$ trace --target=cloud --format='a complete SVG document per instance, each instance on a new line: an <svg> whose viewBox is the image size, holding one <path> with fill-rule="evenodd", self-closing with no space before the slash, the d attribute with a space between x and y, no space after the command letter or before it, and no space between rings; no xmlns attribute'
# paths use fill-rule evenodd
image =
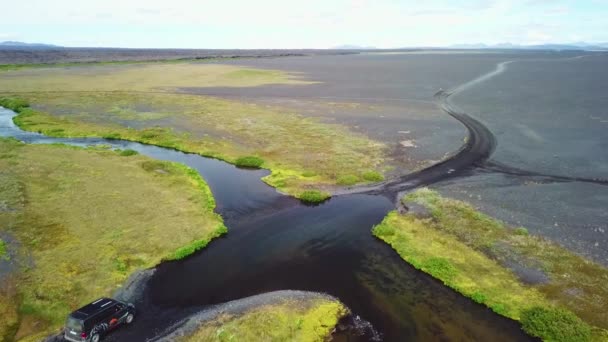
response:
<svg viewBox="0 0 608 342"><path fill-rule="evenodd" d="M570 13L571 13L571 9L569 7L565 6L558 6L549 8L545 11L545 15L566 15Z"/></svg>
<svg viewBox="0 0 608 342"><path fill-rule="evenodd" d="M463 43L537 42L576 36L581 40L608 41L608 22L604 17L608 10L608 0L592 0L578 2L574 0L464 0L460 1L438 0L314 0L302 1L266 0L253 1L239 0L128 0L81 1L71 0L30 0L6 2L3 9L12 13L28 13L27 16L8 16L3 19L3 25L19 33L19 37L31 41L49 41L61 44L109 45L129 47L146 45L180 47L327 47L350 42L359 45L390 47Z"/></svg>
<svg viewBox="0 0 608 342"><path fill-rule="evenodd" d="M0 40L11 40L15 39L16 35L12 33L0 33Z"/></svg>

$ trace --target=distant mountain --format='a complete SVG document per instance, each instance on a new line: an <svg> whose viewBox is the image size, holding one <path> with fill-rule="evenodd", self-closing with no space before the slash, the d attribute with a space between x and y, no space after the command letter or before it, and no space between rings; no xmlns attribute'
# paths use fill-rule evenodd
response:
<svg viewBox="0 0 608 342"><path fill-rule="evenodd" d="M333 47L330 49L335 49L354 50L370 50L377 49L376 47L370 46L349 45L348 45L341 45Z"/></svg>
<svg viewBox="0 0 608 342"><path fill-rule="evenodd" d="M4 42L0 42L0 47L12 47L33 48L57 48L61 46L59 46L50 44L36 43L30 43L15 41L2 41Z"/></svg>
<svg viewBox="0 0 608 342"><path fill-rule="evenodd" d="M478 44L456 44L449 46L449 48L460 49L484 49L491 48L491 47L485 44L480 43Z"/></svg>
<svg viewBox="0 0 608 342"><path fill-rule="evenodd" d="M491 45L481 44L457 44L449 46L449 48L462 49L511 49L534 50L608 50L608 43L596 43L576 42L578 43L564 44L550 44L528 45L520 45L509 43L504 43Z"/></svg>

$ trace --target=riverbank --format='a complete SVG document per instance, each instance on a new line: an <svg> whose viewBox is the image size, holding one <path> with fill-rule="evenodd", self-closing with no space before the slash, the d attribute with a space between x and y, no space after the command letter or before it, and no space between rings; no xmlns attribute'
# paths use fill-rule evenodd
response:
<svg viewBox="0 0 608 342"><path fill-rule="evenodd" d="M382 223L374 227L373 234L392 246L404 260L464 295L502 315L521 322L524 330L531 335L554 341L603 341L607 339L608 317L605 312L607 293L608 270L571 252L564 248L543 238L529 235L526 229L510 227L477 211L463 202L444 198L434 191L422 189L405 196L402 203L411 210L405 214L391 212Z"/></svg>
<svg viewBox="0 0 608 342"><path fill-rule="evenodd" d="M26 47L15 47L1 46L0 51L0 65L23 67L45 67L52 65L70 66L74 65L102 63L117 63L184 62L219 59L223 60L246 59L273 58L296 56L333 55L339 55L355 53L351 51L340 50L288 49L249 49L245 50L237 49L147 49L97 48L54 47L47 49L33 49Z"/></svg>
<svg viewBox="0 0 608 342"><path fill-rule="evenodd" d="M0 139L0 189L2 201L0 219L3 234L13 239L6 244L11 260L0 260L14 264L12 272L2 275L0 293L3 320L0 324L0 334L4 339L31 341L38 340L59 328L69 312L98 297L111 295L135 271L155 266L164 260L180 259L203 247L211 240L227 232L220 216L214 213L215 203L209 189L197 172L179 164L159 161L134 154L97 148L85 149L62 145L27 145L11 139Z"/></svg>
<svg viewBox="0 0 608 342"><path fill-rule="evenodd" d="M258 158L255 167L270 169L272 174L263 180L280 191L305 200L304 191L317 190L325 200L333 190L341 186L378 182L390 168L387 146L340 124L325 122L318 118L305 117L285 108L184 93L184 89L195 87L254 87L268 84L300 87L314 83L298 74L290 74L276 70L245 68L236 66L198 63L146 63L133 65L108 65L10 70L2 72L9 80L0 83L0 96L4 97L3 106L19 113L14 122L25 130L40 132L52 137L101 137L141 142L223 160L236 165L244 158Z"/></svg>
<svg viewBox="0 0 608 342"><path fill-rule="evenodd" d="M351 312L335 298L324 294L309 292L285 290L266 293L233 301L212 307L192 316L170 328L170 333L158 337L155 341L181 341L185 342L206 341L252 341L256 340L271 341L304 341L309 342L320 341L327 341L339 320Z"/></svg>

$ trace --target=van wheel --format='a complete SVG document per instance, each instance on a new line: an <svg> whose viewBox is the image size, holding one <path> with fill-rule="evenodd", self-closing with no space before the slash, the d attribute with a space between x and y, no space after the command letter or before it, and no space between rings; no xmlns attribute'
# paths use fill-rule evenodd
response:
<svg viewBox="0 0 608 342"><path fill-rule="evenodd" d="M93 342L99 342L100 340L100 335L96 333L93 333L91 336L90 341Z"/></svg>
<svg viewBox="0 0 608 342"><path fill-rule="evenodd" d="M126 318L126 323L128 324L132 323L134 319L134 315L132 314L128 314L128 316Z"/></svg>

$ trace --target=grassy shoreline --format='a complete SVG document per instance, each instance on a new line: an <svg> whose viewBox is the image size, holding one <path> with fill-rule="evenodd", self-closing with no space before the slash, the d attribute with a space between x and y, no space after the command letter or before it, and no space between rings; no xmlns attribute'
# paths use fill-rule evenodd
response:
<svg viewBox="0 0 608 342"><path fill-rule="evenodd" d="M220 56L198 57L191 58L187 57L179 58L181 57L173 58L142 60L117 60L105 61L101 60L97 61L84 61L62 62L34 63L27 63L17 64L19 63L0 64L0 72L34 68L56 68L80 66L118 65L157 64L192 63L206 63L210 62L240 59L263 58L267 57L269 58L284 57L297 56L299 55L279 56L267 55L269 56L232 56L224 57Z"/></svg>
<svg viewBox="0 0 608 342"><path fill-rule="evenodd" d="M423 206L429 212L422 214L390 212L382 223L373 228L373 234L393 247L403 259L418 269L438 279L448 286L501 315L521 322L525 332L549 341L608 341L608 316L604 310L608 296L608 270L577 255L545 239L529 235L524 228L509 227L503 223L479 212L463 202L444 198L434 191L421 189L406 196L403 200L406 205L413 203ZM540 277L526 280L526 271L521 274L513 271L509 266L514 264Z"/></svg>
<svg viewBox="0 0 608 342"><path fill-rule="evenodd" d="M194 138L189 134L176 131L170 128L152 127L138 129L122 126L118 124L76 121L67 117L59 117L31 108L26 100L19 98L0 98L0 105L18 113L13 120L22 130L38 132L52 137L93 137L124 140L149 144L218 159L238 166L269 169L271 174L262 178L264 182L280 191L310 203L319 203L332 196L329 189L335 186L372 183L383 180L383 175L375 170L382 160L381 155L382 146L365 140L357 136L350 137L338 145L333 141L349 134L338 129L338 133L328 133L334 127L325 127L316 123L306 121L298 123L299 118L286 119L285 125L298 124L303 125L297 134L303 135L301 139L308 139L307 134L319 137L326 136L324 146L333 146L330 150L324 151L310 161L306 154L313 154L316 148L309 149L306 144L298 146L298 138L292 138L293 153L289 150L279 150L275 147L251 149L241 147L229 141L206 138ZM166 96L186 96L188 95L157 95L164 102ZM269 136L275 134L264 128ZM223 101L216 106L225 106ZM254 142L260 138L252 138ZM343 183L346 178L349 183Z"/></svg>
<svg viewBox="0 0 608 342"><path fill-rule="evenodd" d="M153 267L165 260L175 260L183 258L206 246L211 240L227 233L222 218L214 212L215 202L208 186L196 171L180 164L153 160L142 156L97 148L86 149L63 145L27 145L12 139L0 139L0 195L2 207L8 210L0 211L0 230L15 239L11 261L19 267L0 283L0 309L3 319L0 323L0 337L5 340L33 341L41 339L61 326L66 315L72 310L100 296L109 296L135 271Z"/></svg>
<svg viewBox="0 0 608 342"><path fill-rule="evenodd" d="M174 336L173 340L184 342L209 341L286 341L319 342L327 341L332 331L340 319L349 313L348 309L337 300L325 298L303 298L301 299L286 299L273 303L257 305L237 314L222 314L211 320L203 322L192 331L181 336Z"/></svg>
<svg viewBox="0 0 608 342"><path fill-rule="evenodd" d="M121 63L89 65L68 65L61 67L4 70L0 79L0 103L20 114L13 121L24 130L40 132L53 137L97 137L141 142L223 160L238 166L266 168L272 173L262 180L282 192L304 200L327 197L329 192L338 187L374 183L382 180L387 169L388 148L385 144L358 133L341 124L303 115L283 107L250 103L217 97L198 95L191 90L212 87L255 87L265 85L305 86L317 82L304 78L302 73L292 73L282 70L260 69L236 65L203 63L142 62L130 64ZM302 196L305 191L317 191L324 196Z"/></svg>

